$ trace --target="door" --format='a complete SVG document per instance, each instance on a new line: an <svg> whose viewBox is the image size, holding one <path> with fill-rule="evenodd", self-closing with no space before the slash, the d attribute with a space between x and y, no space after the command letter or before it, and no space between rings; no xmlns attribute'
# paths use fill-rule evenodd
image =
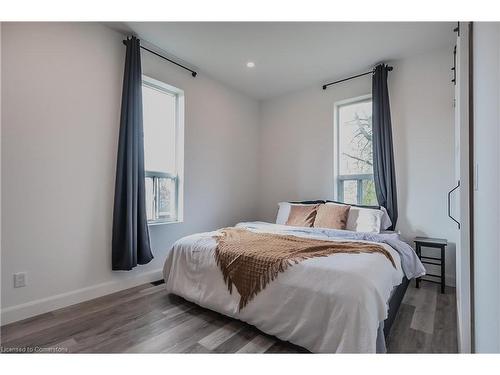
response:
<svg viewBox="0 0 500 375"><path fill-rule="evenodd" d="M472 346L471 281L471 261L470 252L471 246L470 227L471 223L470 216L471 211L470 202L470 169L469 124L469 33L470 23L461 22L457 31L455 78L455 171L457 183L460 187L455 191L453 199L454 209L453 215L460 224L456 227L460 232L456 246L456 286L457 306L458 344L460 353L469 353L473 350Z"/></svg>

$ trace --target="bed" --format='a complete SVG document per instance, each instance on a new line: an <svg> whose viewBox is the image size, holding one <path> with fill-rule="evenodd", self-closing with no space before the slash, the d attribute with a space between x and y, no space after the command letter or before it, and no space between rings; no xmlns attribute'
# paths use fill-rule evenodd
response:
<svg viewBox="0 0 500 375"><path fill-rule="evenodd" d="M217 231L190 235L177 241L167 256L164 267L164 277L167 291L180 296L201 306L253 325L264 332L303 347L315 353L372 353L385 351L385 340L410 279L423 275L425 271L414 251L409 245L401 241L396 233L377 234L318 228L297 227L261 222L237 223L238 228L265 233L288 235L332 241L346 241L376 243L384 247L392 256L396 267L378 254L336 254L332 256L309 259L296 264L290 269L282 273L241 310L238 306L239 300L238 292L234 290L230 293L214 257Z"/></svg>

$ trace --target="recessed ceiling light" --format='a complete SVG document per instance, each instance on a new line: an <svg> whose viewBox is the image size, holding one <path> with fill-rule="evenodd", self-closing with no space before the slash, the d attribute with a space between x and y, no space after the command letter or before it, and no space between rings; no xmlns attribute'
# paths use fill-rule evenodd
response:
<svg viewBox="0 0 500 375"><path fill-rule="evenodd" d="M251 61L247 62L246 66L249 68L253 68L255 67L255 63Z"/></svg>

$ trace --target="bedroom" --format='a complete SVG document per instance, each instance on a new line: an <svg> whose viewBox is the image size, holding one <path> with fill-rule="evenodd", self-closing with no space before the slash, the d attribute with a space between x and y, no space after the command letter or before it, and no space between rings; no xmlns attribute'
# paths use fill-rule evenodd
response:
<svg viewBox="0 0 500 375"><path fill-rule="evenodd" d="M498 101L500 28L497 23L463 22L1 22L1 94L2 229L1 352L130 353L498 353L498 240L494 235L499 217L487 207L497 204L498 170Z"/></svg>

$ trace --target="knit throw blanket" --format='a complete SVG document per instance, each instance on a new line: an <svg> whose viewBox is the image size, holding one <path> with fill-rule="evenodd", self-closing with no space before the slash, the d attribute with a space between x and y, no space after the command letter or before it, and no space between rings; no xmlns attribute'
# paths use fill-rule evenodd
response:
<svg viewBox="0 0 500 375"><path fill-rule="evenodd" d="M258 233L240 228L224 228L214 237L218 243L215 252L215 259L222 272L224 280L231 294L234 285L241 296L239 304L240 310L248 304L266 285L291 266L307 259L318 257L324 257L339 253L355 254L364 253L379 253L385 256L392 264L396 268L394 260L389 252L382 246L370 243L329 241L305 238L288 235L282 235L266 233Z"/></svg>

